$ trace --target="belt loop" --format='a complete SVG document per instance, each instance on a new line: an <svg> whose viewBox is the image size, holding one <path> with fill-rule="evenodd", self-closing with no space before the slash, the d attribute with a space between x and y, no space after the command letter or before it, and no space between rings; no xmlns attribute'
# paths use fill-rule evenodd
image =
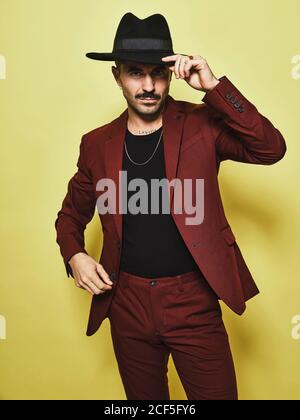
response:
<svg viewBox="0 0 300 420"><path fill-rule="evenodd" d="M177 276L178 282L178 289L180 292L184 291L183 282L182 284L182 279L181 275L179 275Z"/></svg>

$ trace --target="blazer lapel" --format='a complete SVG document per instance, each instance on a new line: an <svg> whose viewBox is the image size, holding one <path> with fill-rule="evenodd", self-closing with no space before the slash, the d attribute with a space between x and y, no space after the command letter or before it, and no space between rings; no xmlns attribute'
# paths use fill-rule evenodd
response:
<svg viewBox="0 0 300 420"><path fill-rule="evenodd" d="M116 211L113 216L120 241L122 241L122 211L118 211L121 209L121 197L122 191L120 173L122 170L124 144L128 118L128 108L112 123L112 129L106 141L105 148L105 169L107 178L113 180L116 190ZM166 176L169 182L176 177L180 147L184 122L184 112L176 101L169 95L167 95L165 105L162 116L163 130L163 144ZM171 209L174 192L173 186L170 191L170 207Z"/></svg>

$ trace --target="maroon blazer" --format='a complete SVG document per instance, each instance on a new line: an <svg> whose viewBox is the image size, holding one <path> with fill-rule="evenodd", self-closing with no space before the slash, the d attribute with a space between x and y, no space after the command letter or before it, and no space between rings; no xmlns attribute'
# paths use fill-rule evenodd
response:
<svg viewBox="0 0 300 420"><path fill-rule="evenodd" d="M225 75L215 88L204 95L202 104L196 104L184 101L177 101L168 94L163 114L165 172L169 181L175 178L204 179L204 221L197 225L187 225L184 219L192 215L181 213L176 213L170 204L170 210L173 218L185 243L208 282L220 298L236 313L241 315L246 308L245 301L260 293L242 255L233 232L225 216L218 184L218 174L220 162L228 159L251 164L271 165L282 159L286 151L285 141L279 130L248 101ZM68 262L72 255L79 252L86 252L84 242L84 231L87 224L93 217L96 209L96 200L104 192L96 190L97 181L104 177L113 179L117 187L117 198L119 187L119 173L122 169L123 148L128 114L127 108L114 120L83 135L77 165L78 169L68 184L68 189L55 223L57 238L68 276L73 276L71 268ZM117 284L119 271L122 237L122 214L102 213L98 212L103 230L103 245L100 261L112 280ZM111 290L99 295L93 295L87 331L87 335L94 335L107 315L115 287ZM172 204L173 187L169 198Z"/></svg>

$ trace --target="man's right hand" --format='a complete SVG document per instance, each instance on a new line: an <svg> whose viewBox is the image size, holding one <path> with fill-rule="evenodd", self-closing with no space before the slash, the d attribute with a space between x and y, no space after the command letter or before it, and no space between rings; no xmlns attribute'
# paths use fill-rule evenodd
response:
<svg viewBox="0 0 300 420"><path fill-rule="evenodd" d="M94 259L85 253L81 252L73 255L68 261L72 269L74 279L77 287L81 288L86 290L93 295L96 294L98 295L112 289L113 282L110 280L108 275L101 264L97 263Z"/></svg>

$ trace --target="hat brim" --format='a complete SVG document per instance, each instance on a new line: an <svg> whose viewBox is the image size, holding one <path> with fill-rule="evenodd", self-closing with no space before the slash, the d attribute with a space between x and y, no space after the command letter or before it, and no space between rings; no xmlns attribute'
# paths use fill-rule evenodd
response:
<svg viewBox="0 0 300 420"><path fill-rule="evenodd" d="M107 61L113 61L118 60L131 61L150 64L169 64L171 65L176 61L174 60L168 62L165 62L161 60L164 57L177 54L179 53L157 52L129 52L107 53L103 53L91 52L86 54L86 58L87 57L94 60ZM186 55L185 53L180 55Z"/></svg>

